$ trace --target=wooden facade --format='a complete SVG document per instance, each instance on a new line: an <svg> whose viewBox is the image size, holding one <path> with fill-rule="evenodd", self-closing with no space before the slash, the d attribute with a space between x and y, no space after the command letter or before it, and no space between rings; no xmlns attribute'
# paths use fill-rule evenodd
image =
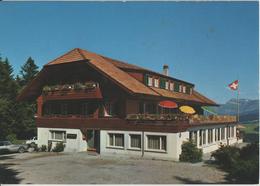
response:
<svg viewBox="0 0 260 186"><path fill-rule="evenodd" d="M145 77L150 74L159 79L166 81L178 83L184 86L194 89L194 85L190 83L172 78L159 73L151 72L143 68L120 62L79 49L76 49L46 65L36 78L25 88L19 96L17 100L32 100L37 98L38 105L36 123L38 127L77 128L84 129L91 128L95 129L112 130L152 131L163 132L173 132L184 131L193 125L188 121L166 121L161 120L153 121L130 121L126 119L129 114L160 114L165 111L158 107L158 103L163 100L170 100L176 102L179 106L184 105L192 106L196 110L197 114L204 114L200 106L209 105L217 105L217 104L193 90L188 92L176 92L168 90L162 90L162 87L149 87L146 83ZM58 90L43 92L44 86L57 86L74 85L78 83L86 83L89 82L95 82L99 85L93 89L71 90ZM180 114L178 109L167 110L167 114ZM78 105L75 112L71 111L70 105ZM233 120L227 122L234 123ZM215 124L219 123L215 120ZM125 78L124 80L119 78Z"/></svg>

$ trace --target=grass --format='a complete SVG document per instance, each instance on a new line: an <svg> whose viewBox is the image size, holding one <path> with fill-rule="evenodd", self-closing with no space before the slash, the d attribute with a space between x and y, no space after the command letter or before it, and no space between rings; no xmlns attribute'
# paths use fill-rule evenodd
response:
<svg viewBox="0 0 260 186"><path fill-rule="evenodd" d="M241 129L241 132L245 133L244 134L244 141L246 142L250 142L259 141L259 121L255 122L253 122L242 125L247 128L243 129Z"/></svg>
<svg viewBox="0 0 260 186"><path fill-rule="evenodd" d="M251 123L243 124L243 126L247 128L243 129L240 130L243 131L246 133L259 133L259 122L253 122Z"/></svg>

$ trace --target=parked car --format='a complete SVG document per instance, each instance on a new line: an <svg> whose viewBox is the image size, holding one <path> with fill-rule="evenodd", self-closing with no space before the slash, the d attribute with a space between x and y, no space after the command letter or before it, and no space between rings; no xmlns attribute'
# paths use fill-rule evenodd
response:
<svg viewBox="0 0 260 186"><path fill-rule="evenodd" d="M32 137L31 139L26 141L26 144L32 147L36 146L38 144L37 140L37 136Z"/></svg>
<svg viewBox="0 0 260 186"><path fill-rule="evenodd" d="M17 152L21 153L25 152L28 148L28 145L24 144L13 144L9 141L0 141L0 152Z"/></svg>

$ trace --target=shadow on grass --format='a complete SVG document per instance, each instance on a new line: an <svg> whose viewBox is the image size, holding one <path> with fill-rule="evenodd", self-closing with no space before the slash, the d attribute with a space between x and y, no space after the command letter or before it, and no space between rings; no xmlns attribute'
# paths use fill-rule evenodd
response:
<svg viewBox="0 0 260 186"><path fill-rule="evenodd" d="M204 182L200 180L191 180L193 179L178 176L174 176L175 179L180 181L184 184L220 184L229 183L227 182L218 182L216 183Z"/></svg>
<svg viewBox="0 0 260 186"><path fill-rule="evenodd" d="M14 164L0 164L0 184L16 184L20 183L21 179L19 178L17 178L17 176L19 172L8 167Z"/></svg>

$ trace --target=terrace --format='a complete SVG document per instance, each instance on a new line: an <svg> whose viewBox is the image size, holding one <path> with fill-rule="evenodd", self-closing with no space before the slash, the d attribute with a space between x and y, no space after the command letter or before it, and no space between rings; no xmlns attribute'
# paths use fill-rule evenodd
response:
<svg viewBox="0 0 260 186"><path fill-rule="evenodd" d="M201 115L197 115L177 114L128 114L126 118L129 121L149 122L154 121L166 121L171 122L169 121L178 122L187 122L190 124L197 124L216 123L225 123L236 122L236 116L218 115L213 115L207 116Z"/></svg>

